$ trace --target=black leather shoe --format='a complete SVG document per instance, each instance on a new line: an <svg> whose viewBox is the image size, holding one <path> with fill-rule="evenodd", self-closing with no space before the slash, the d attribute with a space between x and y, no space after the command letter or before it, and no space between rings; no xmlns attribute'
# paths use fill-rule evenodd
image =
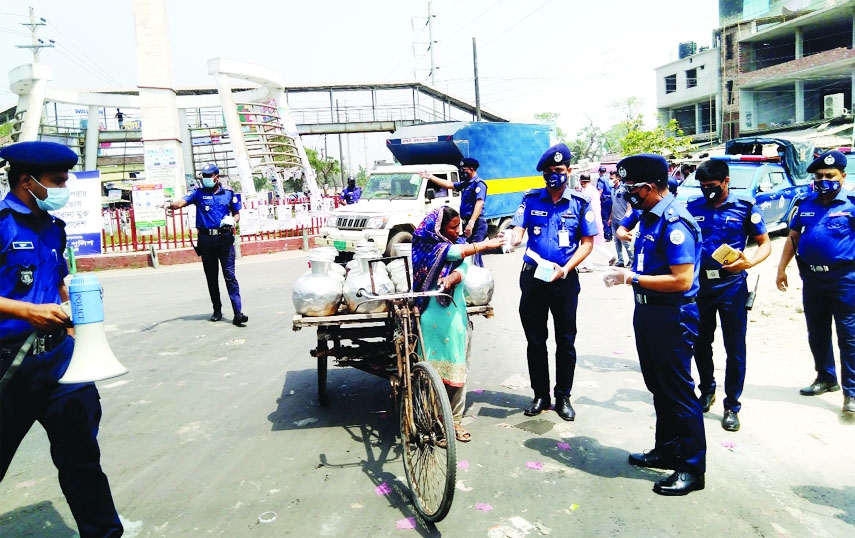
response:
<svg viewBox="0 0 855 538"><path fill-rule="evenodd" d="M561 418L566 421L574 421L576 415L574 410L567 396L560 397L556 397L556 401L554 409Z"/></svg>
<svg viewBox="0 0 855 538"><path fill-rule="evenodd" d="M840 390L839 384L835 381L821 381L817 378L810 386L800 389L800 395L813 396L820 395L827 392L834 392Z"/></svg>
<svg viewBox="0 0 855 538"><path fill-rule="evenodd" d="M237 313L239 314L236 314L233 320L233 324L236 326L243 327L244 325L248 320L248 316L242 313Z"/></svg>
<svg viewBox="0 0 855 538"><path fill-rule="evenodd" d="M549 409L551 405L550 398L543 398L535 397L530 406L524 410L524 415L529 416L535 416Z"/></svg>
<svg viewBox="0 0 855 538"><path fill-rule="evenodd" d="M216 322L221 320L223 316L221 312L218 311L213 313L209 321Z"/></svg>
<svg viewBox="0 0 855 538"><path fill-rule="evenodd" d="M844 404L842 410L843 413L849 415L855 415L855 396L844 396Z"/></svg>
<svg viewBox="0 0 855 538"><path fill-rule="evenodd" d="M678 471L667 477L659 480L654 484L653 491L658 494L666 496L680 496L685 495L693 491L704 489L705 485L704 474L697 475L692 473Z"/></svg>
<svg viewBox="0 0 855 538"><path fill-rule="evenodd" d="M673 469L675 465L672 459L668 458L655 448L645 453L634 453L630 454L628 460L630 464L641 467L668 469Z"/></svg>
<svg viewBox="0 0 855 538"><path fill-rule="evenodd" d="M734 432L740 430L740 422L738 416L736 412L730 409L725 409L721 424L724 430Z"/></svg>
<svg viewBox="0 0 855 538"><path fill-rule="evenodd" d="M708 412L713 404L714 404L716 400L716 396L715 392L708 394L702 394L699 399L702 409L704 413Z"/></svg>

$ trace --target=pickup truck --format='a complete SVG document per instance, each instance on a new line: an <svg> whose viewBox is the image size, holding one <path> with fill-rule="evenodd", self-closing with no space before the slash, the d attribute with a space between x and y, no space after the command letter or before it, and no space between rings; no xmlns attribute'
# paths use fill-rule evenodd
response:
<svg viewBox="0 0 855 538"><path fill-rule="evenodd" d="M730 189L748 194L754 197L757 205L763 215L766 226L770 232L786 230L795 210L794 201L810 193L810 176L805 170L813 158L813 146L811 142L795 141L778 138L745 137L734 139L726 143L725 155L710 157L714 159L722 159L728 161L730 176ZM677 199L685 202L701 194L699 183L693 173L679 186ZM783 158L778 155L778 148L783 149Z"/></svg>
<svg viewBox="0 0 855 538"><path fill-rule="evenodd" d="M460 193L421 178L419 173L426 171L435 176L454 182L460 181L458 165L464 157L474 157L481 163L477 173L487 184L487 196L482 214L487 220L491 236L507 227L527 190L544 186L542 176L535 171L539 156L550 146L549 127L545 125L479 122L441 122L404 127L394 132L387 141L387 147L400 164L379 166L371 170L358 203L339 207L326 222L315 241L316 245L333 246L341 253L355 251L356 243L369 240L388 256L393 254L394 244L411 242L413 232L428 212L444 204L460 209Z"/></svg>

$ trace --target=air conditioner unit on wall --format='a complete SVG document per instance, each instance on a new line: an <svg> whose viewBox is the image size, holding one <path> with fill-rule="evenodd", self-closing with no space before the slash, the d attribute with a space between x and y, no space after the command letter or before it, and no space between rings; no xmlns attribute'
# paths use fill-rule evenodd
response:
<svg viewBox="0 0 855 538"><path fill-rule="evenodd" d="M837 93L824 96L823 101L824 105L824 119L829 119L844 115L844 93Z"/></svg>

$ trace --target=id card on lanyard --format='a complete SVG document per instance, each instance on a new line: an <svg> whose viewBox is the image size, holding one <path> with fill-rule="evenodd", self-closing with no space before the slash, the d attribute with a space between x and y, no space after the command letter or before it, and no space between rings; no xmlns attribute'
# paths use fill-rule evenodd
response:
<svg viewBox="0 0 855 538"><path fill-rule="evenodd" d="M558 247L570 247L569 235L569 231L565 229L561 229L558 233Z"/></svg>

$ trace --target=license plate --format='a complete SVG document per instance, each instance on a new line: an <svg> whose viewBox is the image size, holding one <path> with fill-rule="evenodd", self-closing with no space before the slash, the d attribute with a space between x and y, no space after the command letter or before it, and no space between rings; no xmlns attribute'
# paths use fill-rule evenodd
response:
<svg viewBox="0 0 855 538"><path fill-rule="evenodd" d="M333 241L333 245L337 250L341 251L345 251L347 247L346 241Z"/></svg>

